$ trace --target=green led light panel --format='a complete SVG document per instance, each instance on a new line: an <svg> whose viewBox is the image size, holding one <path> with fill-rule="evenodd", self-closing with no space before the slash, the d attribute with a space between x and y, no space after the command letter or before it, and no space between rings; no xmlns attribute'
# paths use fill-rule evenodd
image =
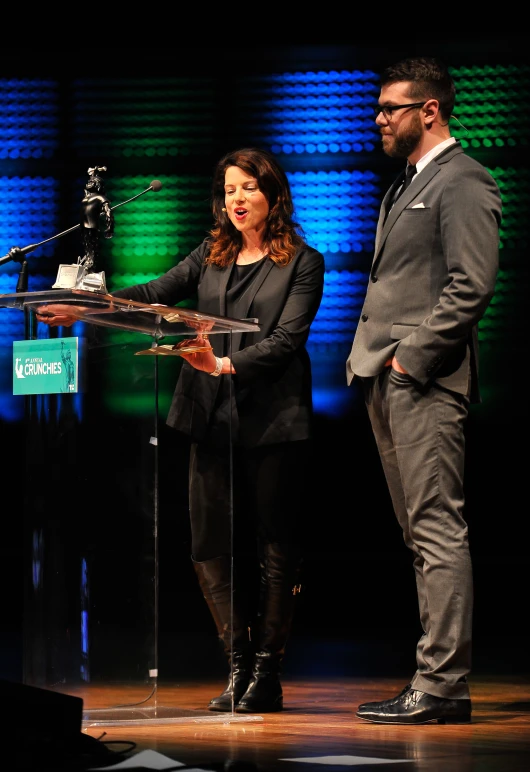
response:
<svg viewBox="0 0 530 772"><path fill-rule="evenodd" d="M488 343L499 342L503 340L512 341L522 332L515 309L524 307L527 303L528 291L528 283L524 281L524 274L519 269L521 257L528 254L530 243L530 228L527 215L530 210L530 170L523 168L504 168L496 167L487 169L496 180L500 188L503 205L503 220L500 230L500 267L494 295L486 312L479 324L479 338L481 342Z"/></svg>
<svg viewBox="0 0 530 772"><path fill-rule="evenodd" d="M162 187L160 191L149 191L135 200L114 209L115 227L113 239L104 240L106 278L109 291L149 281L164 273L186 256L204 239L211 225L210 192L211 178L198 175L154 175L110 178L106 184L106 193L111 202L111 206L126 201L149 187L154 178L160 180ZM106 376L105 400L111 410L125 415L148 414L153 408L153 391L149 379L139 378L133 390L127 368L118 361L110 361ZM159 396L163 410L168 409L176 378L176 369L181 365L179 361L163 362L160 369ZM149 336L116 330L107 332L109 341L116 345L131 345L137 348L150 348L151 342ZM150 357L135 358L134 368L149 372L152 362ZM179 305L192 305L191 299Z"/></svg>
<svg viewBox="0 0 530 772"><path fill-rule="evenodd" d="M78 80L74 84L73 107L73 145L80 152L102 157L171 157L210 152L215 142L215 132L211 128L216 125L215 104L215 81L210 78L192 78L114 79L110 78Z"/></svg>
<svg viewBox="0 0 530 772"><path fill-rule="evenodd" d="M529 222L530 202L530 170L526 168L515 168L511 167L505 168L496 167L488 169L496 181L500 189L503 207L503 216L500 231L500 250L517 250L523 255L527 255L530 245L530 226Z"/></svg>
<svg viewBox="0 0 530 772"><path fill-rule="evenodd" d="M454 115L463 125L465 129L455 120L451 120L451 132L461 141L464 148L495 148L528 146L530 138L530 66L513 66L491 65L492 66L450 68L456 86L457 98L454 109Z"/></svg>
<svg viewBox="0 0 530 772"><path fill-rule="evenodd" d="M210 193L211 179L205 176L155 175L147 177L142 175L110 179L106 185L106 193L113 206L131 198L149 187L154 178L162 182L162 189L156 192L149 191L135 200L113 209L115 221L114 237L106 242L106 268L107 276L111 275L113 285L125 286L121 275L139 273L160 275L177 263L190 252L203 240L211 226Z"/></svg>

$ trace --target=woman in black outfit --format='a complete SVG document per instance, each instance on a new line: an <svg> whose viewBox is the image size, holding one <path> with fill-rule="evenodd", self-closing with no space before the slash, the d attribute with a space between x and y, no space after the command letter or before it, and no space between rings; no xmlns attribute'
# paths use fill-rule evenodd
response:
<svg viewBox="0 0 530 772"><path fill-rule="evenodd" d="M179 345L207 349L192 353L182 353L183 362L166 423L190 436L189 501L193 565L231 667L227 687L208 706L210 710L246 713L278 711L282 709L281 664L292 621L296 593L300 586L303 522L307 501L312 425L312 375L306 343L324 291L324 255L307 245L294 218L294 209L288 178L272 154L258 148L243 148L227 154L217 163L212 184L213 229L195 250L160 278L113 293L117 297L167 306L197 296L197 311L238 319L257 318L260 331L212 336L211 343L203 333ZM243 601L251 578L248 573L238 574L238 557L249 534L256 535L253 549L259 577L255 608L245 608ZM233 461L233 511L230 505L230 442Z"/></svg>

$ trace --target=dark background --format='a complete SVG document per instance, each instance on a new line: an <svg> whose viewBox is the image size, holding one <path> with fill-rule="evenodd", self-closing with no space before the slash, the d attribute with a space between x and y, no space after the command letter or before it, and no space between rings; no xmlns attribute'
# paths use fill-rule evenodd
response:
<svg viewBox="0 0 530 772"><path fill-rule="evenodd" d="M316 470L302 482L311 489L311 504L307 512L307 551L303 587L285 663L286 674L412 674L416 641L420 634L411 559L393 515L368 421L355 384L342 416L316 415ZM520 279L513 300L506 338L499 340L482 368L484 388L495 397L471 409L468 426L467 511L475 578L475 672L528 675L525 621L529 590L526 530L528 401L522 389L527 346L523 316L528 280L527 253L520 253L516 268ZM236 96L245 78L254 73L371 67L376 71L405 55L440 55L448 64L508 63L527 68L527 43L513 34L479 39L436 36L427 40L374 38L346 42L330 37L326 43L218 48L177 47L169 53L155 49L144 53L140 63L134 49L108 49L85 59L77 49L50 50L15 59L11 50L0 53L0 77L60 77L67 105L71 76L122 77L177 74L192 77L221 70L215 137L205 156L168 160L167 172L208 172L222 152L250 141L237 119ZM181 666L174 658L188 656L190 670L216 669L217 653L211 621L195 583L189 559L189 536L186 518L175 518L175 510L186 511L186 441L167 428L161 415L158 427L160 442L160 671L170 678ZM30 443L24 425L2 423L3 467L3 534L1 551L2 619L2 677L21 679L24 569L26 562L21 501L28 490L27 453L34 458L41 448ZM84 435L76 438L76 454L80 444L93 480L90 511L78 499L72 506L98 530L107 529L109 552L127 549L127 523L121 515L111 522L93 504L107 498L119 508L138 493L138 481L133 475L116 480L112 470L118 452L123 467L134 470L137 424L111 424L94 439ZM40 161L1 161L0 174L52 174L69 182L93 160L65 143L56 157ZM213 640L207 657L190 650L182 656L178 642L185 616L187 631ZM502 162L528 170L528 143L503 151ZM397 167L379 151L373 161L390 182ZM520 130L528 136L528 93L519 95ZM56 263L71 262L65 243L57 242ZM113 172L128 173L130 162L113 158ZM71 222L71 204L65 201L63 219L65 229ZM147 172L151 164L141 158L135 160L137 170ZM79 494L72 482L72 501ZM528 210L528 197L520 202Z"/></svg>

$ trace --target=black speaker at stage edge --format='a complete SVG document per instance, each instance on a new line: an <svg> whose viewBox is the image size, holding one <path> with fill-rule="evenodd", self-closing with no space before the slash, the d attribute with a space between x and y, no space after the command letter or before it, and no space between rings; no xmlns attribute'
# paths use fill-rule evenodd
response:
<svg viewBox="0 0 530 772"><path fill-rule="evenodd" d="M25 768L25 762L68 754L78 747L81 734L83 707L83 700L78 697L5 680L0 680L0 703L3 708L3 721L4 737L8 738L12 757L17 755L20 763L18 768ZM16 758L14 768L17 768Z"/></svg>
<svg viewBox="0 0 530 772"><path fill-rule="evenodd" d="M0 680L0 703L7 709L5 715L12 731L27 733L37 733L41 735L73 735L81 732L83 708L83 702L82 698L6 680Z"/></svg>
<svg viewBox="0 0 530 772"><path fill-rule="evenodd" d="M126 748L112 750L106 743L82 732L83 708L82 698L16 682L0 679L0 703L3 709L2 731L10 746L4 755L10 759L10 766L6 767L6 772L38 772L52 770L63 772L79 772L123 761L127 753L135 747L135 743L122 741Z"/></svg>

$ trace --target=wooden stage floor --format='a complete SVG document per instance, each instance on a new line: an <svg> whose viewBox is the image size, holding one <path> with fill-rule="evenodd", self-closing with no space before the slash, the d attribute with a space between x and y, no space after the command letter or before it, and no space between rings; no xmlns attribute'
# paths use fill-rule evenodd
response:
<svg viewBox="0 0 530 772"><path fill-rule="evenodd" d="M205 712L207 701L225 686L217 680L198 684L159 684L154 702L162 717L166 709L185 706L191 717L159 725L150 720L104 726L84 720L82 732L105 748L105 765L121 767L117 761L126 759L128 770L193 768L239 772L335 772L339 770L398 769L402 772L526 772L530 769L530 683L528 679L495 676L474 678L471 685L473 708L472 724L466 725L446 725L430 724L415 726L378 725L360 720L353 715L359 703L393 696L402 689L403 680L349 678L312 680L308 678L283 681L285 708L283 712L251 717ZM111 704L131 704L131 693L121 687L112 687ZM70 766L69 771L92 768L88 755L81 766ZM102 761L95 754L92 767L101 767Z"/></svg>

